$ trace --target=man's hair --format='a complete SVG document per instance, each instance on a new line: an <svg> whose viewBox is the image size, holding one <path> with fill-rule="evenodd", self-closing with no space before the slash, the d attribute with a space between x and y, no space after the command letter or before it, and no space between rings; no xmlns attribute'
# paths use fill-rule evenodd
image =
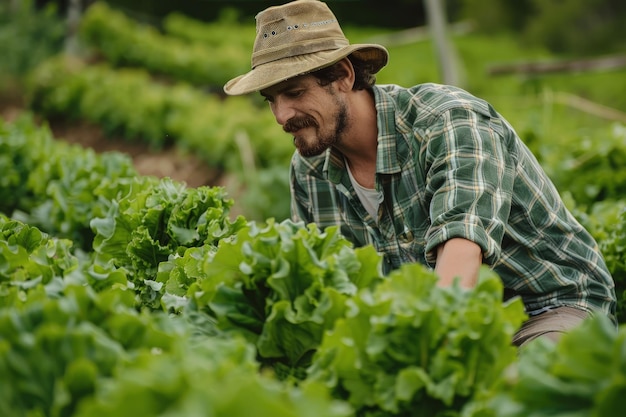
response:
<svg viewBox="0 0 626 417"><path fill-rule="evenodd" d="M376 81L376 76L372 73L370 63L350 55L349 54L348 58L352 64L355 74L355 81L353 86L353 90L370 90ZM342 67L337 63L332 65L310 73L319 80L320 85L325 86L347 75L346 74Z"/></svg>

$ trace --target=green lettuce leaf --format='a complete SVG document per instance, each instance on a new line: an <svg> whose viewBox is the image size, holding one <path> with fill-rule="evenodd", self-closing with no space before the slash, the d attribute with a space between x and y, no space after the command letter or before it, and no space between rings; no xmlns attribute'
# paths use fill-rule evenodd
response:
<svg viewBox="0 0 626 417"><path fill-rule="evenodd" d="M494 414L499 417L526 416L609 416L621 414L623 409L623 399L626 394L626 327L621 326L617 329L608 317L600 314L587 319L580 325L561 337L558 343L540 339L533 341L521 350L519 360L514 363L501 388L491 403Z"/></svg>
<svg viewBox="0 0 626 417"><path fill-rule="evenodd" d="M458 415L483 400L494 387L504 369L516 359L516 350L511 344L511 338L525 317L521 300L517 299L509 304L502 304L502 282L490 271L482 270L480 282L475 289L467 290L455 285L449 288L438 288L436 274L416 264L406 265L390 274L386 280L373 289L365 289L347 301L349 308L345 317L337 319L334 328L327 331L310 367L307 381L324 381L338 397L346 400L365 416L386 416L409 415L425 410L432 416L447 416Z"/></svg>
<svg viewBox="0 0 626 417"><path fill-rule="evenodd" d="M94 248L96 264L108 269L124 269L135 286L141 304L153 308L170 308L161 304L161 298L166 290L173 289L175 295L181 297L187 290L186 286L193 284L194 279L179 279L184 275L176 274L172 283L168 284L169 278L168 273L176 269L174 265L161 267L162 264L184 256L187 250L205 246L215 247L219 241L227 239L245 225L245 219L239 217L233 222L228 217L232 201L227 199L223 189L216 187L187 188L185 184L168 179L158 180L152 177L138 177L130 186L128 193L118 200L112 200L107 215L91 220L91 226L95 233ZM182 308L185 300L178 300L176 309Z"/></svg>
<svg viewBox="0 0 626 417"><path fill-rule="evenodd" d="M270 220L263 229L252 222L230 241L221 241L216 251L204 264L204 278L191 288L189 295L197 306L214 316L222 329L241 334L256 345L260 360L264 365L273 367L281 378L292 376L301 378L322 338L325 331L333 327L335 321L346 313L346 300L362 288L375 286L382 279L379 255L370 247L356 250L335 228L327 228L323 233L313 224L307 226L287 220L277 224Z"/></svg>

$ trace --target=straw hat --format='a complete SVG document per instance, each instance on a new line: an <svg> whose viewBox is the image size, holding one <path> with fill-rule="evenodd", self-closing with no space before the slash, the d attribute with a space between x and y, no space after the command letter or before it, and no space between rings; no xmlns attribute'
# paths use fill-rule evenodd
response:
<svg viewBox="0 0 626 417"><path fill-rule="evenodd" d="M256 37L251 60L252 68L248 73L239 76L226 83L223 90L230 95L240 95L261 90L293 77L311 72L331 65L352 54L370 64L372 73L377 73L388 61L388 52L383 46L375 44L350 44L343 32L335 16L324 2L316 0L298 0L279 6L273 6L259 13L256 17Z"/></svg>

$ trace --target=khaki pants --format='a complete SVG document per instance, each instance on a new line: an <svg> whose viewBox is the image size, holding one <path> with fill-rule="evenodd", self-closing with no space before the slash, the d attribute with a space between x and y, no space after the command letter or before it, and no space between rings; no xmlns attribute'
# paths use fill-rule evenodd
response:
<svg viewBox="0 0 626 417"><path fill-rule="evenodd" d="M589 313L581 309L572 307L556 307L547 311L531 317L525 322L513 337L513 345L520 347L534 339L541 337L547 338L556 342L564 333L580 324L583 320L589 316Z"/></svg>

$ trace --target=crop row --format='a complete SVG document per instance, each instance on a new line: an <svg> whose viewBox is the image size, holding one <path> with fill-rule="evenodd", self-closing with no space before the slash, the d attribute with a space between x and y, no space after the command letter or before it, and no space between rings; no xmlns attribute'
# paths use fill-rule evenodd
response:
<svg viewBox="0 0 626 417"><path fill-rule="evenodd" d="M219 208L224 222L233 201L226 199L224 190L220 188L187 188L184 184L165 179L160 182L157 178L138 175L127 155L115 152L96 154L93 150L55 140L47 127L37 128L29 117L24 117L13 124L0 123L0 164L3 174L0 191L0 211L15 218L19 218L56 236L71 239L83 250L91 251L94 236L89 224L93 219L114 216L115 210L120 210L119 199L149 199L156 205L161 194L173 201L173 195L189 206L186 210L199 210L198 206L209 204ZM154 233L161 233L159 228L152 224L149 229ZM159 210L173 210L164 203ZM181 221L190 221L188 212ZM182 233L181 226L170 226ZM159 243L165 244L161 236Z"/></svg>
<svg viewBox="0 0 626 417"><path fill-rule="evenodd" d="M165 85L153 81L148 73L139 69L113 69L107 65L87 65L80 61L63 56L40 65L30 78L29 107L49 117L64 116L69 119L90 121L101 126L107 134L122 136L129 140L138 139L146 141L154 148L160 148L173 143L182 150L192 152L212 166L236 170L242 170L241 153L248 151L253 153L257 165L287 164L294 148L289 141L276 139L285 136L269 112L240 97L220 98L214 95L207 95L185 84ZM248 146L249 150L240 149L238 143ZM238 135L247 138L238 140Z"/></svg>
<svg viewBox="0 0 626 417"><path fill-rule="evenodd" d="M165 75L175 79L203 86L223 86L234 74L243 73L250 68L249 47L245 49L237 39L245 39L249 44L254 35L254 27L244 30L233 31L232 27L227 31L228 21L215 23L210 35L214 42L206 42L208 29L198 29L194 22L179 15L170 15L164 22L164 26L179 36L163 33L153 26L140 23L109 7L103 2L96 2L88 8L81 21L79 35L84 45L101 55L113 66L133 66L145 68L155 74ZM190 31L201 38L191 42ZM220 37L212 36L216 33L223 33Z"/></svg>
<svg viewBox="0 0 626 417"><path fill-rule="evenodd" d="M568 193L573 197L577 204L592 207L596 202L607 201L616 202L623 199L626 194L626 171L622 168L626 166L626 126L618 123L608 123L598 138L594 139L583 134L574 135L565 143L537 138L528 143L540 161L561 192Z"/></svg>

